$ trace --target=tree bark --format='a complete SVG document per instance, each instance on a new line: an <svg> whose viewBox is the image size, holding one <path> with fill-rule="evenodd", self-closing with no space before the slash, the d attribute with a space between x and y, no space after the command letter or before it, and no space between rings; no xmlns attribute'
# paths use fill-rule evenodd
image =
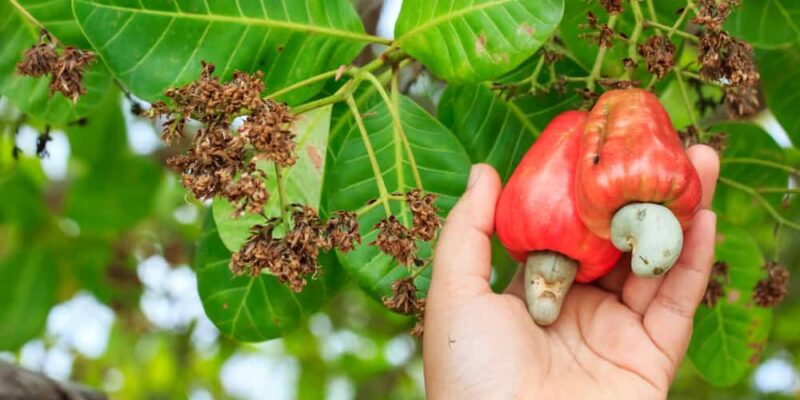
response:
<svg viewBox="0 0 800 400"><path fill-rule="evenodd" d="M28 400L32 399L51 400L103 400L107 399L106 395L90 388L75 384L56 381L41 374L30 371L0 360L0 399L9 400Z"/></svg>

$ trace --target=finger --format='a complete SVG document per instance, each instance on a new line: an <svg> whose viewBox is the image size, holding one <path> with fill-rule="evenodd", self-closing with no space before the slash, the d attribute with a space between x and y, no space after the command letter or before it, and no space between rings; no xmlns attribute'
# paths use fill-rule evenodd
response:
<svg viewBox="0 0 800 400"><path fill-rule="evenodd" d="M687 155L697 171L701 181L702 195L700 209L710 209L719 173L719 158L717 152L705 145L694 145L687 150ZM643 314L647 309L661 288L663 277L652 279L646 279L630 274L622 289L622 300L630 309L639 314Z"/></svg>
<svg viewBox="0 0 800 400"><path fill-rule="evenodd" d="M436 250L431 288L432 291L459 292L464 295L469 295L484 291L490 291L489 281L491 266L491 238L494 228L495 205L501 189L500 178L493 168L484 164L479 164L472 167L467 190L447 217Z"/></svg>
<svg viewBox="0 0 800 400"><path fill-rule="evenodd" d="M684 251L673 269L669 271L655 297L645 312L643 323L646 330L659 348L677 365L687 350L691 335L694 313L705 293L713 261L716 225L716 215L710 210L702 210L695 216L692 226L686 235Z"/></svg>
<svg viewBox="0 0 800 400"><path fill-rule="evenodd" d="M606 275L597 280L597 286L609 292L619 295L622 291L623 284L630 273L630 253L624 253L622 256L616 266Z"/></svg>
<svg viewBox="0 0 800 400"><path fill-rule="evenodd" d="M701 209L710 209L712 202L719 174L720 165L718 153L708 146L704 145L694 145L687 150L687 154L698 173L701 181L702 192Z"/></svg>

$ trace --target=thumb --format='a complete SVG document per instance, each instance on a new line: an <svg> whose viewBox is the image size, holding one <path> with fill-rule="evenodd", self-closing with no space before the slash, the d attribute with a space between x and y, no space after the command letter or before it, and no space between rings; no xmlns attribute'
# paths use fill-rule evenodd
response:
<svg viewBox="0 0 800 400"><path fill-rule="evenodd" d="M448 216L438 242L436 249L431 287L431 291L462 295L472 295L491 290L489 284L491 265L491 236L494 230L494 222L495 206L501 190L501 182L497 173L491 166L484 164L476 164L472 168L466 191Z"/></svg>

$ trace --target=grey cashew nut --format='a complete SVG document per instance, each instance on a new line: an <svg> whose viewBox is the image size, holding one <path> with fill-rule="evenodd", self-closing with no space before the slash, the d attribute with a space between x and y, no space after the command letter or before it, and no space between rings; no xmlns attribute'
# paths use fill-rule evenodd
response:
<svg viewBox="0 0 800 400"><path fill-rule="evenodd" d="M541 326L549 325L555 322L560 314L563 301L576 276L578 267L577 262L559 253L544 251L529 253L525 266L525 292L529 313L537 324Z"/></svg>
<svg viewBox="0 0 800 400"><path fill-rule="evenodd" d="M637 276L648 278L663 275L674 265L681 252L683 244L683 232L680 224L672 212L664 206L652 203L631 203L620 209L614 216L611 222L611 240L618 249L625 252L632 252L631 263L632 270Z"/></svg>

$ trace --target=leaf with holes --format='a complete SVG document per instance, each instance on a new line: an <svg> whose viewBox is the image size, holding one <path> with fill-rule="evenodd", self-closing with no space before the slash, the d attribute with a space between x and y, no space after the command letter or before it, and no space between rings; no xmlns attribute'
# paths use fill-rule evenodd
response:
<svg viewBox="0 0 800 400"><path fill-rule="evenodd" d="M754 306L752 298L753 288L764 273L761 268L764 262L760 249L754 240L744 231L726 224L720 224L716 250L716 259L728 263L730 280L724 285L726 291L715 307L700 306L695 317L694 330L688 354L691 361L705 379L717 386L729 386L739 381L753 368L758 365L770 330L772 310Z"/></svg>
<svg viewBox="0 0 800 400"><path fill-rule="evenodd" d="M282 174L283 186L289 203L299 203L319 209L323 178L325 171L325 150L327 146L330 126L331 105L299 116L292 129L296 135L298 160L296 164ZM212 206L214 218L222 240L230 250L237 251L246 241L251 226L265 223L262 216L247 214L234 218L235 207L224 198L215 198ZM269 216L278 216L280 212L280 201L274 164L264 163L260 165L267 175L266 188L271 195L265 207L265 213Z"/></svg>
<svg viewBox="0 0 800 400"><path fill-rule="evenodd" d="M793 0L763 0L759 1L743 1L729 18L725 26L730 33L744 39L756 48L773 49L795 45L800 43L800 2Z"/></svg>
<svg viewBox="0 0 800 400"><path fill-rule="evenodd" d="M396 41L394 45L403 49L426 65L437 76L452 82L474 82L492 79L510 71L527 59L548 39L560 22L564 8L564 0L454 0L450 1L404 0L395 30Z"/></svg>
<svg viewBox="0 0 800 400"><path fill-rule="evenodd" d="M320 262L323 268L320 278L309 282L302 292L296 293L280 282L272 275L265 274L255 278L246 276L236 277L229 270L230 252L219 238L212 216L208 214L202 234L197 246L195 266L197 274L199 294L206 313L209 318L223 334L236 340L252 342L266 340L278 337L296 328L308 315L321 307L343 285L345 277L335 256L331 253L320 255Z"/></svg>
<svg viewBox="0 0 800 400"><path fill-rule="evenodd" d="M84 77L84 83L87 88L87 94L81 97L75 106L69 99L58 93L51 96L49 92L49 77L35 78L19 76L16 72L16 65L22 58L24 53L39 40L39 29L24 16L17 3L5 1L0 3L0 37L4 38L0 42L0 94L8 98L11 103L27 114L46 123L57 125L76 120L87 115L104 101L112 85L111 79L100 61L94 63ZM70 41L76 38L71 36L70 40L62 39L65 44L81 44Z"/></svg>
<svg viewBox="0 0 800 400"><path fill-rule="evenodd" d="M443 216L447 214L464 190L470 166L469 157L454 135L445 127L410 99L402 97L399 109L404 131L425 191L437 194L437 204ZM341 144L337 151L330 155L331 171L325 184L330 192L328 210L358 210L380 196L376 179L365 145L357 126L353 124L343 137L337 139ZM391 294L391 285L395 280L408 276L407 268L396 263L391 257L380 252L376 247L367 245L375 239L378 233L372 227L387 215L380 203L359 217L360 230L365 242L349 253L338 253L344 269L351 274L367 292L378 299ZM370 109L363 110L364 122L380 173L388 192L408 192L416 187L410 160L402 138L396 136L388 110L383 102ZM411 218L404 202L391 202L392 211L409 227ZM424 297L429 283L430 273L430 268L415 280ZM420 256L425 257L429 255L429 246L423 245Z"/></svg>
<svg viewBox="0 0 800 400"><path fill-rule="evenodd" d="M367 43L382 40L364 33L364 27L349 0L223 0L151 1L73 0L74 13L85 35L103 58L114 75L138 96L151 101L159 97L164 90L196 79L200 71L200 60L217 65L217 72L226 80L235 70L264 71L267 91L272 92L304 79L349 63L358 55ZM321 89L321 83L291 92L284 100L295 103L308 99Z"/></svg>

